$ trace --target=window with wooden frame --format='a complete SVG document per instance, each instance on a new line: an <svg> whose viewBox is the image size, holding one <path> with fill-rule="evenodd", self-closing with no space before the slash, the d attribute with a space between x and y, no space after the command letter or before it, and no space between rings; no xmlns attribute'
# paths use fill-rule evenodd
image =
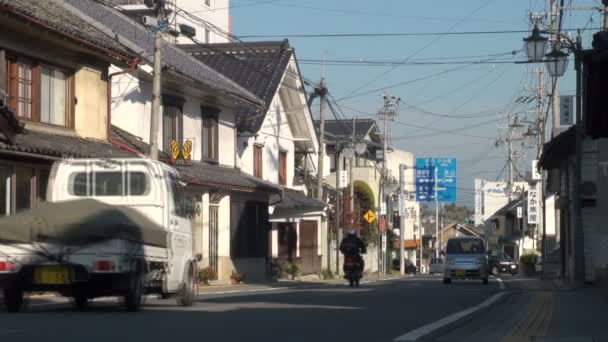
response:
<svg viewBox="0 0 608 342"><path fill-rule="evenodd" d="M201 107L202 133L201 131L202 140L202 160L216 162L218 161L219 147L219 138L218 134L219 126L219 109L211 107L203 106Z"/></svg>
<svg viewBox="0 0 608 342"><path fill-rule="evenodd" d="M163 99L163 151L166 153L171 154L171 141L175 140L178 144L182 145L183 135L183 116L182 107L184 101L165 96Z"/></svg>
<svg viewBox="0 0 608 342"><path fill-rule="evenodd" d="M74 125L72 120L74 99L73 71L42 62L18 56L7 55L5 70L9 108L15 112L19 118L33 122L70 128Z"/></svg>
<svg viewBox="0 0 608 342"><path fill-rule="evenodd" d="M279 151L279 171L278 169L279 183L281 185L287 185L287 152L285 151Z"/></svg>
<svg viewBox="0 0 608 342"><path fill-rule="evenodd" d="M261 145L255 144L253 150L253 174L255 177L262 178L263 176L263 145Z"/></svg>

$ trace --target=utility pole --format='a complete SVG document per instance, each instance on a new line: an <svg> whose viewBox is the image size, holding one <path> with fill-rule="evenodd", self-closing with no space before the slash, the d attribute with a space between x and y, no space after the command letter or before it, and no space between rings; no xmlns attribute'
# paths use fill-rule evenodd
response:
<svg viewBox="0 0 608 342"><path fill-rule="evenodd" d="M389 134L389 129L387 121L394 121L396 116L401 99L397 97L386 94L383 97L383 103L378 115L383 122L384 135L383 144L383 154L382 167L379 203L381 208L388 194L384 194L386 186L381 185L386 184L388 180L387 169L388 144ZM381 238L381 250L382 252L381 257L382 263L381 263L383 271L385 270L388 264L386 254L387 248L386 243L387 241L386 236L386 226ZM387 221L387 211L381 216L384 216L385 225Z"/></svg>
<svg viewBox="0 0 608 342"><path fill-rule="evenodd" d="M325 121L324 114L325 98L327 94L327 90L325 82L325 66L326 52L324 49L323 54L323 58L321 80L314 90L319 99L319 145L317 169L317 198L319 201L326 202L323 195L324 171L325 145L326 147L325 138ZM331 269L331 238L329 233L329 229L327 229L327 269ZM336 206L336 218L338 212ZM336 171L336 180L338 175ZM338 198L338 192L336 192L337 196Z"/></svg>
<svg viewBox="0 0 608 342"><path fill-rule="evenodd" d="M342 158L340 153L340 149L336 140L335 164L336 166L336 199L335 216L336 242L336 275L340 275L340 261L339 263L340 250L339 245L341 241L340 216L341 207L340 194L341 191L340 186L340 178L342 171Z"/></svg>
<svg viewBox="0 0 608 342"><path fill-rule="evenodd" d="M323 55L322 72L321 79L318 85L315 89L315 93L320 97L319 106L319 146L317 174L317 200L324 201L323 195L324 169L325 145L325 123L324 112L325 98L327 94L327 90L325 82L325 66L326 52L324 49ZM328 261L329 259L329 253L328 255Z"/></svg>
<svg viewBox="0 0 608 342"><path fill-rule="evenodd" d="M158 139L161 99L161 81L162 65L161 61L162 55L162 30L161 26L164 19L164 1L157 1L155 2L158 25L155 31L153 67L153 88L151 117L150 132L150 158L153 160L158 160Z"/></svg>
<svg viewBox="0 0 608 342"><path fill-rule="evenodd" d="M418 230L420 237L420 247L419 245L420 253L420 263L419 270L420 274L422 274L422 270L423 250L423 229L421 221L421 212L419 203L418 202L417 211L417 215Z"/></svg>
<svg viewBox="0 0 608 342"><path fill-rule="evenodd" d="M441 243L439 232L439 209L438 188L438 168L439 167L435 166L434 171L434 183L433 187L434 187L435 202L436 216L435 220L436 228L436 258L439 258L439 250L441 247L442 241Z"/></svg>
<svg viewBox="0 0 608 342"><path fill-rule="evenodd" d="M350 193L350 212L352 216L354 213L354 189L353 168L353 159L356 155L356 151L353 156L354 157L350 159L349 164L349 171ZM354 148L355 140L355 119L353 116L352 123L352 136L351 143L353 148Z"/></svg>
<svg viewBox="0 0 608 342"><path fill-rule="evenodd" d="M400 267L400 274L402 277L405 273L404 251L405 233L405 221L406 215L400 215L399 223L400 227L399 241L400 251L399 249ZM399 213L405 213L405 208L402 207L405 206L404 184L405 180L405 165L400 163L399 168L399 195L400 199L399 204Z"/></svg>
<svg viewBox="0 0 608 342"><path fill-rule="evenodd" d="M558 31L559 27L559 17L558 0L550 0L550 12L551 37L553 44L552 48L555 50L560 50L561 47L559 33ZM551 107L552 105L552 120L553 124L552 137L556 135L560 127L560 108L559 104L560 100L558 95L559 93L559 78L555 76L554 81L554 85L552 88Z"/></svg>

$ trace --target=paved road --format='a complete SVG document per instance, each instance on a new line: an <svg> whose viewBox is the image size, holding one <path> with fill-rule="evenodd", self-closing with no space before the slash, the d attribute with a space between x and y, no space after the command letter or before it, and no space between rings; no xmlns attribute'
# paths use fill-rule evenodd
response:
<svg viewBox="0 0 608 342"><path fill-rule="evenodd" d="M46 300L32 299L25 313L14 314L0 313L0 341L37 341L46 340L77 341L164 341L194 340L200 341L389 341L409 331L476 304L500 291L498 282L493 279L487 287L478 282L459 282L446 286L436 277L413 277L401 279L362 284L359 289L351 289L343 285L328 285L324 284L272 289L267 287L249 288L247 292L201 294L195 306L188 308L176 307L173 300L149 299L144 310L137 313L127 313L113 301L96 302L85 312L74 311L69 303L57 303L56 299Z"/></svg>

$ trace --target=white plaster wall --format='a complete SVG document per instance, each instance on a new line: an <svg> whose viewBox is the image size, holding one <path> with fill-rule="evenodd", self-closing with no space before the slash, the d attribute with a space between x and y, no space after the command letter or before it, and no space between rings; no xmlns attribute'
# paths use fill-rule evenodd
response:
<svg viewBox="0 0 608 342"><path fill-rule="evenodd" d="M225 196L219 201L218 218L218 256L223 257L230 257L230 196Z"/></svg>
<svg viewBox="0 0 608 342"><path fill-rule="evenodd" d="M151 84L129 74L117 76L112 79L112 124L121 128L141 138L145 142L149 144L151 104ZM200 108L204 103L197 98L188 95L180 94L186 100L183 106L183 138L193 140L193 160L201 160L201 139L202 131L201 112ZM219 155L219 163L228 166L235 166L235 143L234 112L229 109L221 108L218 131ZM162 133L163 129L162 120L162 104L161 107L161 116L159 120L159 128L158 139L159 149L162 150ZM111 73L119 70L113 66Z"/></svg>
<svg viewBox="0 0 608 342"><path fill-rule="evenodd" d="M253 152L255 143L263 145L263 163L262 178L267 181L277 184L279 183L279 151L283 150L287 152L287 172L286 187L293 187L294 165L294 156L295 150L292 133L289 126L285 113L283 105L279 97L275 96L257 136L249 138L239 138L238 146L239 152L239 159L238 166L245 172L249 174L253 174ZM247 146L244 146L243 142L247 142Z"/></svg>

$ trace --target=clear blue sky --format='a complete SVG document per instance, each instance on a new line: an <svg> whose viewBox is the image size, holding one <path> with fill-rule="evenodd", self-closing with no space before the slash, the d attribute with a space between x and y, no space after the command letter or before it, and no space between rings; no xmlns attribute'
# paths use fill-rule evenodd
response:
<svg viewBox="0 0 608 342"><path fill-rule="evenodd" d="M238 36L257 35L275 35L287 38L295 49L303 75L307 79L317 81L321 73L321 66L306 64L304 60L321 59L325 48L328 60L386 60L401 61L411 56L410 62L455 60L464 61L495 59L502 60L525 59L522 52L515 56L507 54L514 50L521 51L523 34L461 35L389 37L305 38L289 37L296 34L441 32L519 30L527 30L529 12L546 11L546 0L513 0L509 1L489 0L395 0L379 1L345 0L326 1L318 0L301 1L293 0L231 0L234 33ZM505 164L505 151L501 148L494 148L494 140L480 137L497 138L508 111L523 112L525 106L513 104L513 96L526 93L523 86L529 83L531 75L526 78L525 68L533 69L529 64L422 65L403 64L360 90L364 92L395 84L426 77L442 71L459 67L459 70L392 88L387 91L419 109L402 105L397 123L391 125L393 145L421 157L455 157L459 159L458 186L463 189L458 195L460 204L473 204L474 177L496 178ZM328 65L326 75L330 91L338 101L377 76L389 70L392 66L358 66ZM370 94L338 102L348 117L360 115L350 108L373 114L379 107L382 91L377 91ZM567 11L564 17L563 29L602 26L599 12L583 11ZM573 66L570 62L568 74L561 81L560 94L574 94ZM478 126L452 134L443 134L406 125L415 125L437 130L449 130L470 126ZM597 0L566 1L566 5L584 6L599 5ZM422 111L444 114L469 116L462 118L438 118ZM591 32L585 32L585 46L589 46ZM280 40L280 38L252 38L247 40ZM443 59L443 57L480 56L468 58ZM521 165L529 171L530 165L526 162ZM593 22L587 22L593 13ZM506 179L506 171L501 178Z"/></svg>

